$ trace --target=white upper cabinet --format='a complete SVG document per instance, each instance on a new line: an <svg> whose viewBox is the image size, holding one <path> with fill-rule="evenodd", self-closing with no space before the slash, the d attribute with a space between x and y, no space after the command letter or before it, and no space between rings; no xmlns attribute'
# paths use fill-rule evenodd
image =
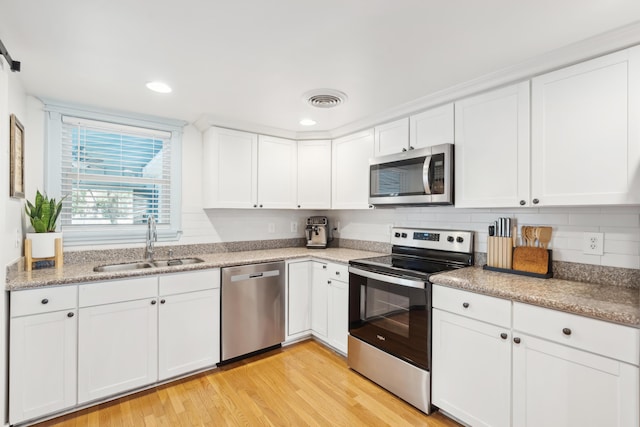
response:
<svg viewBox="0 0 640 427"><path fill-rule="evenodd" d="M536 77L532 81L532 198L537 199L540 205L575 205L639 203L640 196L640 47L634 47Z"/></svg>
<svg viewBox="0 0 640 427"><path fill-rule="evenodd" d="M295 208L297 196L297 141L261 135L258 138L258 208Z"/></svg>
<svg viewBox="0 0 640 427"><path fill-rule="evenodd" d="M414 115L409 118L409 149L415 149L450 143L454 144L454 104L450 103L445 105L425 111L419 114Z"/></svg>
<svg viewBox="0 0 640 427"><path fill-rule="evenodd" d="M530 131L529 112L529 82L527 81L461 100L455 104L455 207L506 207L529 205L529 135Z"/></svg>
<svg viewBox="0 0 640 427"><path fill-rule="evenodd" d="M332 155L332 209L368 209L372 207L368 204L369 191L369 160L374 154L374 132L373 129L333 140Z"/></svg>
<svg viewBox="0 0 640 427"><path fill-rule="evenodd" d="M298 162L297 166L298 170L297 183L297 207L304 209L331 209L331 140L319 140L317 141L298 141Z"/></svg>
<svg viewBox="0 0 640 427"><path fill-rule="evenodd" d="M398 153L410 149L409 144L409 118L404 118L399 120L381 125L375 127L374 131L375 147L375 156L381 156Z"/></svg>
<svg viewBox="0 0 640 427"><path fill-rule="evenodd" d="M256 134L212 127L204 133L203 148L203 208L253 208L257 203L258 179L258 138Z"/></svg>

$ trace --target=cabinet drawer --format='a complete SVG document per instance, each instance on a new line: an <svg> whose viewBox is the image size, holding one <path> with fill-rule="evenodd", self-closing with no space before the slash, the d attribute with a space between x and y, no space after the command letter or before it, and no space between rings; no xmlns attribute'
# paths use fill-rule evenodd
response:
<svg viewBox="0 0 640 427"><path fill-rule="evenodd" d="M220 269L212 269L190 272L186 272L159 276L159 295L167 295L219 288L220 286Z"/></svg>
<svg viewBox="0 0 640 427"><path fill-rule="evenodd" d="M50 312L68 309L75 309L77 304L77 286L71 285L72 286L52 287L46 287L35 289L16 291L11 292L10 300L11 304L10 312L12 317Z"/></svg>
<svg viewBox="0 0 640 427"><path fill-rule="evenodd" d="M436 285L433 286L433 307L472 318L478 320L509 328L511 324L511 302L507 300L447 287Z"/></svg>
<svg viewBox="0 0 640 427"><path fill-rule="evenodd" d="M605 356L636 365L640 363L640 329L615 324L604 321L521 303L514 303L514 330L522 332L555 342Z"/></svg>
<svg viewBox="0 0 640 427"><path fill-rule="evenodd" d="M83 284L79 286L79 307L85 307L141 299L151 297L157 297L158 284L158 279L157 275L148 277L124 280L117 280L87 284Z"/></svg>
<svg viewBox="0 0 640 427"><path fill-rule="evenodd" d="M331 263L327 263L327 268L330 280L337 280L345 282L348 282L349 277L348 274L348 266L343 264Z"/></svg>

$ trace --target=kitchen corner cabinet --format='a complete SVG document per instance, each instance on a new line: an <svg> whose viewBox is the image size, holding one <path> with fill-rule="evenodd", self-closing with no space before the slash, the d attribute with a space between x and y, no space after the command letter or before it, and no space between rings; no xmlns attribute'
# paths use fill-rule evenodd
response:
<svg viewBox="0 0 640 427"><path fill-rule="evenodd" d="M527 81L464 99L455 103L455 206L463 208L488 207L511 207L531 204L529 198L529 139L530 129L529 106L529 82Z"/></svg>
<svg viewBox="0 0 640 427"><path fill-rule="evenodd" d="M210 127L203 135L203 208L252 208L257 205L258 189L258 138L256 134L214 127Z"/></svg>
<svg viewBox="0 0 640 427"><path fill-rule="evenodd" d="M147 385L157 381L157 355L158 345L157 276L134 279L104 282L80 285L79 290L78 376L78 403L81 404Z"/></svg>
<svg viewBox="0 0 640 427"><path fill-rule="evenodd" d="M511 305L509 301L433 285L433 312L432 401L439 408L470 425L490 427L509 427L511 418L511 345L510 341L511 315Z"/></svg>
<svg viewBox="0 0 640 427"><path fill-rule="evenodd" d="M72 407L76 405L76 396L77 312L77 286L63 286L11 292L9 375L9 423L14 424Z"/></svg>
<svg viewBox="0 0 640 427"><path fill-rule="evenodd" d="M369 159L374 156L374 129L368 130L333 140L332 147L332 209L369 209L373 207L368 203L369 193Z"/></svg>
<svg viewBox="0 0 640 427"><path fill-rule="evenodd" d="M640 100L640 45L533 78L532 83L532 172L531 195L542 205L591 205L640 203Z"/></svg>
<svg viewBox="0 0 640 427"><path fill-rule="evenodd" d="M297 207L297 141L267 136L258 135L258 191L257 204L260 208L283 209L292 209Z"/></svg>
<svg viewBox="0 0 640 427"><path fill-rule="evenodd" d="M287 279L287 340L294 340L301 336L309 335L311 328L311 273L312 261L300 261L287 263L288 270Z"/></svg>
<svg viewBox="0 0 640 427"><path fill-rule="evenodd" d="M409 117L409 148L418 149L443 144L454 144L454 104L450 103L445 105L431 109Z"/></svg>
<svg viewBox="0 0 640 427"><path fill-rule="evenodd" d="M398 153L415 148L410 146L409 141L409 118L405 118L374 127L374 156L381 156Z"/></svg>
<svg viewBox="0 0 640 427"><path fill-rule="evenodd" d="M213 269L184 273L178 273L159 276L159 304L158 329L159 333L158 352L158 380L163 380L215 365L220 361L220 269Z"/></svg>
<svg viewBox="0 0 640 427"><path fill-rule="evenodd" d="M297 208L306 209L331 209L331 140L315 140L313 141L299 141L297 148L298 153L297 170Z"/></svg>

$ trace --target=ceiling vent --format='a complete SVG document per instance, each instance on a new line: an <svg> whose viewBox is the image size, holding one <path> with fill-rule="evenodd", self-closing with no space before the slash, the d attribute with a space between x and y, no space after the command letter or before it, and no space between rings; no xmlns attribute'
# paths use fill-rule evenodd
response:
<svg viewBox="0 0 640 427"><path fill-rule="evenodd" d="M312 106L318 108L332 108L341 105L347 101L347 96L345 93L331 89L315 89L304 94L303 99Z"/></svg>

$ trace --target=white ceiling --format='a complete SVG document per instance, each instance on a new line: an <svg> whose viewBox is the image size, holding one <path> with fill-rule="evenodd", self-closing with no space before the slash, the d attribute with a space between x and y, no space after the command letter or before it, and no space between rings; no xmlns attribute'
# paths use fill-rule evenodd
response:
<svg viewBox="0 0 640 427"><path fill-rule="evenodd" d="M22 62L21 78L28 94L88 105L180 119L192 122L205 115L229 123L265 126L293 131L333 130L479 76L517 64L550 51L640 20L640 0L269 0L0 0L0 37L14 59ZM303 104L302 95L309 90L326 87L347 92L348 103L330 110L319 110ZM144 88L146 81L163 80L175 89L169 96L153 93ZM310 116L319 123L311 129L300 126L297 121Z"/></svg>

